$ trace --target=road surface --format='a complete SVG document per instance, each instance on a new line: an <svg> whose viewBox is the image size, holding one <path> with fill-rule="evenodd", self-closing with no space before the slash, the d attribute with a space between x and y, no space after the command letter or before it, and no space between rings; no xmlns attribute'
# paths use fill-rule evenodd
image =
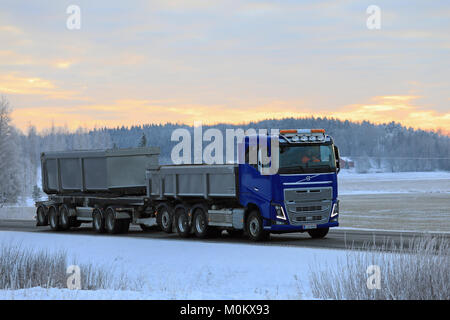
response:
<svg viewBox="0 0 450 320"><path fill-rule="evenodd" d="M361 230L338 228L331 229L325 239L311 239L307 233L296 233L276 235L271 235L270 241L255 243L243 237L232 237L224 233L219 238L205 239L198 239L194 237L182 240L195 241L201 241L227 243L236 243L252 245L289 246L314 248L357 249L365 248L369 245L381 246L387 242L393 243L397 246L402 242L407 246L409 240L419 237L430 235L430 233L399 231ZM15 231L41 233L69 233L72 235L85 235L112 236L107 234L96 234L91 228L90 224L83 224L80 228L67 231L53 231L48 227L36 227L34 221L24 220L0 220L0 231ZM131 226L130 230L127 234L113 235L116 237L125 237L157 239L180 241L180 239L176 233L169 234L156 230L142 232L138 226ZM440 236L449 239L450 233L431 233L434 236Z"/></svg>

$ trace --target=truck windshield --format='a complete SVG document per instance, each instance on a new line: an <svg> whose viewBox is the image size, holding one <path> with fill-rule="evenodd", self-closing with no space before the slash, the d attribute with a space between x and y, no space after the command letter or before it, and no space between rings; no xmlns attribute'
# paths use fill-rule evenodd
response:
<svg viewBox="0 0 450 320"><path fill-rule="evenodd" d="M293 145L284 145L280 144L279 171L280 174L297 173L336 172L336 165L333 146L330 142L330 144Z"/></svg>

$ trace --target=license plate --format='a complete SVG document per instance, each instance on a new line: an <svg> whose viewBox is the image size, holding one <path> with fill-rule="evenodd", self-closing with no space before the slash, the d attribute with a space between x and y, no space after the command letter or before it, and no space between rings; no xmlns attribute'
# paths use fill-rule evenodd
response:
<svg viewBox="0 0 450 320"><path fill-rule="evenodd" d="M316 229L317 227L317 225L313 224L310 224L302 226L305 228L303 229Z"/></svg>

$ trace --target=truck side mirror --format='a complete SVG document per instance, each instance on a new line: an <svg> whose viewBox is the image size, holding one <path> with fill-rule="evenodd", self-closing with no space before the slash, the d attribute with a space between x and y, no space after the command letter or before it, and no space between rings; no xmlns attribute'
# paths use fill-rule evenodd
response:
<svg viewBox="0 0 450 320"><path fill-rule="evenodd" d="M337 172L338 174L340 171L340 159L339 150L337 146L334 146L334 150L336 162L336 166Z"/></svg>

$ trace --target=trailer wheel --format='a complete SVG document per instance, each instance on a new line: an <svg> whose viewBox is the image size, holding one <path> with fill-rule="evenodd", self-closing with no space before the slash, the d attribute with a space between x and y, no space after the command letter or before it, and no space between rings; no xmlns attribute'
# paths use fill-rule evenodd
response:
<svg viewBox="0 0 450 320"><path fill-rule="evenodd" d="M37 226L47 226L48 224L48 217L45 213L45 207L41 205L37 209L37 215L36 213L37 219Z"/></svg>
<svg viewBox="0 0 450 320"><path fill-rule="evenodd" d="M121 224L119 220L115 218L115 212L114 208L110 207L106 210L105 224L106 230L106 231L111 234L116 234L120 232L121 230Z"/></svg>
<svg viewBox="0 0 450 320"><path fill-rule="evenodd" d="M254 210L254 211L250 212L246 222L246 228L250 239L254 241L259 241L268 240L270 236L270 233L263 228L263 221L258 211Z"/></svg>
<svg viewBox="0 0 450 320"><path fill-rule="evenodd" d="M173 215L172 210L168 205L164 204L161 204L157 209L157 216L156 221L157 219L157 224L161 229L163 231L167 233L172 233L172 229Z"/></svg>
<svg viewBox="0 0 450 320"><path fill-rule="evenodd" d="M105 219L103 218L102 211L101 209L95 208L93 212L93 229L98 233L104 233L105 231Z"/></svg>
<svg viewBox="0 0 450 320"><path fill-rule="evenodd" d="M69 210L67 206L68 205L62 205L60 208L60 229L63 230L67 230L70 228L71 224L71 220L69 214Z"/></svg>
<svg viewBox="0 0 450 320"><path fill-rule="evenodd" d="M52 230L54 231L58 231L60 230L60 226L59 217L57 210L57 207L53 206L52 205L49 209L49 224Z"/></svg>
<svg viewBox="0 0 450 320"><path fill-rule="evenodd" d="M175 208L175 220L177 232L179 236L185 238L189 236L190 234L189 219L186 208L184 206L180 205Z"/></svg>
<svg viewBox="0 0 450 320"><path fill-rule="evenodd" d="M318 228L320 229L309 230L308 233L309 234L311 238L316 239L324 238L327 234L329 230L329 228Z"/></svg>

